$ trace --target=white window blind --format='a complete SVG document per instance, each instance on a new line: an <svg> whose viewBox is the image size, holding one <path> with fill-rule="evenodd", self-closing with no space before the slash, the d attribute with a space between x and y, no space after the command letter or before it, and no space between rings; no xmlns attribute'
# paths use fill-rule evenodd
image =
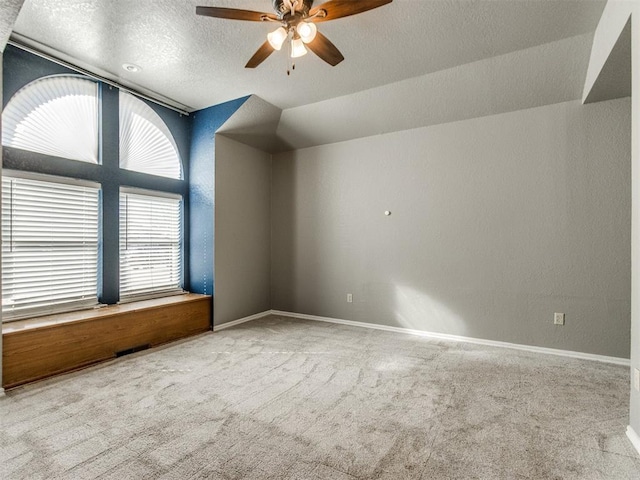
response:
<svg viewBox="0 0 640 480"><path fill-rule="evenodd" d="M122 189L120 195L120 300L182 292L181 285L182 258L181 213L181 197L167 194L151 192L140 193Z"/></svg>
<svg viewBox="0 0 640 480"><path fill-rule="evenodd" d="M61 183L16 177L5 174L2 179L2 305L4 318L8 320L75 309L97 304L98 214L99 185L95 184L70 184L61 179Z"/></svg>
<svg viewBox="0 0 640 480"><path fill-rule="evenodd" d="M177 147L174 139L169 129L160 116L149 106L143 101L128 93L120 91L119 98L120 142L120 167L128 170L177 179L182 179L182 169Z"/></svg>
<svg viewBox="0 0 640 480"><path fill-rule="evenodd" d="M98 84L94 81L78 77L61 75L41 78L28 84L17 92L9 101L2 114L2 145L38 153L92 163L98 163L98 117L99 109Z"/></svg>

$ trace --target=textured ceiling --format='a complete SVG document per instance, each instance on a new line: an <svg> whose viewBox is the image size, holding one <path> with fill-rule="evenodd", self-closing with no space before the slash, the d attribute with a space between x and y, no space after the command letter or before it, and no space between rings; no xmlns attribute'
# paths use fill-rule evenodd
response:
<svg viewBox="0 0 640 480"><path fill-rule="evenodd" d="M594 31L605 4L602 0L401 0L364 14L319 24L319 29L340 48L347 60L333 69L311 53L297 62L297 68L291 77L286 76L287 62L284 52L277 52L256 70L243 69L245 64L274 25L224 20L195 16L195 5L217 6L271 11L271 0L26 0L13 30L22 40L45 49L66 60L145 92L154 92L192 109L198 109L254 93L277 107L284 109L321 101L427 74L480 60ZM124 62L142 66L142 71L136 74L127 73L121 67Z"/></svg>
<svg viewBox="0 0 640 480"><path fill-rule="evenodd" d="M10 35L19 12L24 0L2 0L0 3L0 51L3 51L7 41Z"/></svg>
<svg viewBox="0 0 640 480"><path fill-rule="evenodd" d="M279 151L292 150L404 130L474 118L580 99L589 60L589 52L593 35L585 34L574 37L486 59L426 75L371 89L347 96L289 109L283 111L276 132L280 140Z"/></svg>
<svg viewBox="0 0 640 480"><path fill-rule="evenodd" d="M270 153L294 150L394 132L525 109L581 99L593 34L584 34L463 65L344 96L298 107L281 110L256 96L251 96L217 133Z"/></svg>

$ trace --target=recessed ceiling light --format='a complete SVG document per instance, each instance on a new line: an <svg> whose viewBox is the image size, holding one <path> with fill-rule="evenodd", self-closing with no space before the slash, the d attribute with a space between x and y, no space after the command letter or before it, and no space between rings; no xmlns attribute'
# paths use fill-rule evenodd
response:
<svg viewBox="0 0 640 480"><path fill-rule="evenodd" d="M140 71L141 69L142 68L134 64L126 63L122 65L123 69L131 73L135 73Z"/></svg>

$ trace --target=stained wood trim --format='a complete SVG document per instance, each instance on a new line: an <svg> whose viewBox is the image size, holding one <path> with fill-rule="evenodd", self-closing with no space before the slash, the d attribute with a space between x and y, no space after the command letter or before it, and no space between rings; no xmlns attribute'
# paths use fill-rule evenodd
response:
<svg viewBox="0 0 640 480"><path fill-rule="evenodd" d="M2 323L2 334L5 335L32 329L52 328L62 324L86 321L92 321L102 318L108 317L150 309L163 308L169 305L182 304L187 302L200 301L204 298L211 298L210 296L188 293L189 294L177 295L135 302L126 303L64 313L37 317L9 322Z"/></svg>
<svg viewBox="0 0 640 480"><path fill-rule="evenodd" d="M211 330L212 301L210 296L189 294L111 306L98 309L60 314L13 322L3 325L3 387L9 388L114 358L117 352L134 348L144 345L155 346Z"/></svg>

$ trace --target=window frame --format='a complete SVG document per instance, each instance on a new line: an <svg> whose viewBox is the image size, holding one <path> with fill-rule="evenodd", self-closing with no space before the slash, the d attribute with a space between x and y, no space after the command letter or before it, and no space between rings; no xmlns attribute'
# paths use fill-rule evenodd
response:
<svg viewBox="0 0 640 480"><path fill-rule="evenodd" d="M127 186L120 186L119 192L120 206L122 201L122 195L128 195L141 196L158 199L178 200L179 204L178 226L178 244L179 262L177 266L179 273L179 279L178 286L154 291L148 291L123 295L122 282L122 240L123 234L122 229L126 227L120 220L119 262L119 283L118 288L120 295L119 304L151 299L185 294L188 293L184 288L185 271L184 270L185 257L184 238L184 232L185 204L183 195L164 191L160 191ZM120 219L122 219L122 211L120 211Z"/></svg>
<svg viewBox="0 0 640 480"><path fill-rule="evenodd" d="M94 189L96 194L96 208L95 215L96 221L95 230L96 234L95 241L95 277L94 281L95 289L95 295L86 299L80 299L54 304L23 308L16 312L6 311L2 304L2 323L8 323L22 319L89 309L101 306L98 293L99 275L98 261L100 238L100 208L102 187L100 183L81 179L10 169L2 169L2 180L11 179L42 182L54 185L64 185ZM2 278L5 274L4 264L6 259L3 244L2 267ZM3 287L2 292L3 300L6 291Z"/></svg>
<svg viewBox="0 0 640 480"><path fill-rule="evenodd" d="M2 134L2 140L3 148L9 148L19 150L28 154L34 154L92 165L97 165L101 164L101 156L102 100L101 95L102 83L96 80L86 76L74 73L66 74L61 73L57 74L45 75L32 80L21 87L14 93L3 108L1 114L3 118L2 125L2 131L7 127L7 122L4 117L8 107L16 100L17 96L25 93L32 87L46 82L49 80L64 79L65 78L79 80L86 82L93 83L95 87L95 99L96 103L95 110L95 137L92 141L92 148L96 148L92 154L93 160L89 160L62 156L39 149L36 150L26 149L19 146L5 144L6 140ZM24 118L25 119L34 113L36 109L31 109ZM47 105L46 103L39 105L41 106ZM20 108L21 113L24 108ZM16 126L20 125L19 121Z"/></svg>
<svg viewBox="0 0 640 480"><path fill-rule="evenodd" d="M142 99L129 92L120 90L118 96L119 130L119 168L123 170L176 180L184 180L184 168L178 147L174 137L168 125L156 111ZM149 148L140 148L140 142L149 140L150 126L154 137L159 137L164 147L159 153L156 149L155 156L172 156L174 164L154 165L162 170L177 168L177 176L151 171L148 166L136 164L135 161L141 159L134 157L124 157L123 150L130 151L124 146L138 146L134 151L145 151ZM135 124L132 116L136 116L146 123L146 128L141 132L130 127ZM124 142L125 138L129 141Z"/></svg>
<svg viewBox="0 0 640 480"><path fill-rule="evenodd" d="M181 286L188 290L190 283L189 246L190 196L188 179L189 147L191 127L189 117L161 106L126 89L123 90L144 103L158 115L175 142L181 169L181 178L177 179L124 169L119 165L119 88L66 67L53 64L47 60L9 45L4 53L3 60L4 70L13 72L4 86L4 106L8 104L15 94L31 82L47 77L60 75L82 78L96 83L98 87L98 163L90 163L7 146L2 148L2 158L5 169L42 175L49 175L63 179L74 179L101 184L99 210L98 300L100 304L113 305L118 304L120 299L119 282L119 188L126 186L159 192L172 193L183 197L180 221L182 240L180 252L181 272Z"/></svg>

